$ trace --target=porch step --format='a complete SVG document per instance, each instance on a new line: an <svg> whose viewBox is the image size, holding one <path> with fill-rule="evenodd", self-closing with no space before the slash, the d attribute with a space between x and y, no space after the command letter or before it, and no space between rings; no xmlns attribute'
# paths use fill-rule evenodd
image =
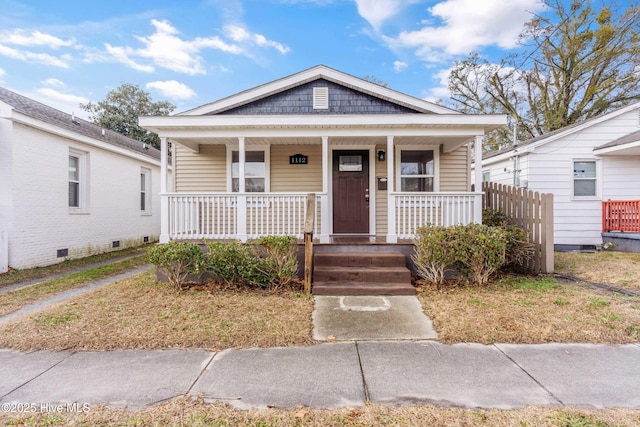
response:
<svg viewBox="0 0 640 427"><path fill-rule="evenodd" d="M381 267L406 266L406 258L404 254L400 253L376 252L367 252L363 253L325 253L317 254L314 258L314 265L319 266L329 266L360 267Z"/></svg>
<svg viewBox="0 0 640 427"><path fill-rule="evenodd" d="M410 283L395 283L347 282L314 282L313 287L313 294L321 296L350 296L373 295L415 295L415 289Z"/></svg>
<svg viewBox="0 0 640 427"><path fill-rule="evenodd" d="M322 252L314 255L313 286L312 290L314 295L335 295L339 296L354 295L415 295L415 289L411 284L411 273L406 264L406 257L403 253L374 251L368 252L359 251L353 252Z"/></svg>
<svg viewBox="0 0 640 427"><path fill-rule="evenodd" d="M339 266L335 267L327 266L316 266L314 269L314 280L321 282L339 281L383 283L386 282L405 282L410 283L411 277L410 270L406 267L347 267Z"/></svg>

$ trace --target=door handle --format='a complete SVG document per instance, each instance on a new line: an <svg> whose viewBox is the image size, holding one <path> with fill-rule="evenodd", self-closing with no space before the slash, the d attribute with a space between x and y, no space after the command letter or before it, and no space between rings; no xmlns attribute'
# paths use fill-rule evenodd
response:
<svg viewBox="0 0 640 427"><path fill-rule="evenodd" d="M366 189L365 192L365 201L368 202L369 202L370 197L369 194L369 189Z"/></svg>

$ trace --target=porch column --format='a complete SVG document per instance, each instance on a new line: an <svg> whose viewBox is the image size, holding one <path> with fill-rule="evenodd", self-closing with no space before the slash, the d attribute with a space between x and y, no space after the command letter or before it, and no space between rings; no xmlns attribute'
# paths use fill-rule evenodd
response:
<svg viewBox="0 0 640 427"><path fill-rule="evenodd" d="M476 194L474 202L474 222L481 224L482 222L482 149L482 145L484 137L485 136L479 135L475 137L474 148L475 173L474 176L475 192Z"/></svg>
<svg viewBox="0 0 640 427"><path fill-rule="evenodd" d="M169 198L167 194L168 184L168 142L166 137L160 137L161 145L161 164L160 195L160 213L161 227L159 239L159 243L166 243L170 241L169 226Z"/></svg>
<svg viewBox="0 0 640 427"><path fill-rule="evenodd" d="M330 233L329 228L329 200L328 202L329 180L330 173L329 166L329 156L328 137L323 135L322 140L322 185L321 208L320 217L321 225L319 239L321 243L329 243L330 239L329 238Z"/></svg>
<svg viewBox="0 0 640 427"><path fill-rule="evenodd" d="M237 204L237 228L236 232L237 238L243 242L246 242L247 238L247 204L245 190L246 192L245 165L246 158L245 151L245 137L238 137L239 147L239 157L238 161L239 167L238 173L239 181L239 190Z"/></svg>
<svg viewBox="0 0 640 427"><path fill-rule="evenodd" d="M386 239L387 243L397 243L396 220L395 181L394 173L395 175L394 166L395 159L394 140L394 136L387 136L387 195L388 193L387 234Z"/></svg>

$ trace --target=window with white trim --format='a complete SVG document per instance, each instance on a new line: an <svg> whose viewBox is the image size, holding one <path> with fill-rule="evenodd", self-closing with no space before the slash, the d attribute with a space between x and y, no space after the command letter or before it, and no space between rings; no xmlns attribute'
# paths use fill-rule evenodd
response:
<svg viewBox="0 0 640 427"><path fill-rule="evenodd" d="M267 171L266 152L262 148L261 150L247 150L245 153L245 186L246 192L263 192L267 191ZM239 151L232 151L231 156L231 171L232 179L231 192L239 192Z"/></svg>
<svg viewBox="0 0 640 427"><path fill-rule="evenodd" d="M150 182L151 178L151 171L146 168L141 168L140 175L140 209L142 213L151 213L151 186Z"/></svg>
<svg viewBox="0 0 640 427"><path fill-rule="evenodd" d="M489 182L491 179L491 174L489 170L482 172L482 182Z"/></svg>
<svg viewBox="0 0 640 427"><path fill-rule="evenodd" d="M400 150L400 191L405 192L431 192L436 191L436 162L437 158L435 150Z"/></svg>
<svg viewBox="0 0 640 427"><path fill-rule="evenodd" d="M597 161L575 160L573 163L573 197L597 197Z"/></svg>
<svg viewBox="0 0 640 427"><path fill-rule="evenodd" d="M87 159L88 153L77 150L70 149L68 159L68 205L71 210L75 211L88 209L88 176L87 171L88 163Z"/></svg>

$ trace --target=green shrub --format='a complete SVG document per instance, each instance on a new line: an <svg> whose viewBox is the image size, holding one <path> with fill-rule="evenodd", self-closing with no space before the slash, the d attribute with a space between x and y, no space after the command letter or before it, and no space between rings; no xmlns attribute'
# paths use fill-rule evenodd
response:
<svg viewBox="0 0 640 427"><path fill-rule="evenodd" d="M179 290L183 289L185 284L186 279L189 274L197 274L202 271L204 260L202 251L197 244L189 242L178 242L172 241L167 243L154 246L149 249L147 254L149 261L157 267L161 272L167 276L169 283Z"/></svg>
<svg viewBox="0 0 640 427"><path fill-rule="evenodd" d="M453 235L450 228L439 226L425 225L417 229L415 241L415 251L412 257L418 276L424 279L440 288L445 280L445 268L455 262L453 247Z"/></svg>
<svg viewBox="0 0 640 427"><path fill-rule="evenodd" d="M298 266L297 257L297 241L295 237L289 236L266 236L245 244L238 242L229 243L217 242L211 242L207 243L206 265L209 272L221 283L227 286L252 287L271 289L288 285L296 279Z"/></svg>
<svg viewBox="0 0 640 427"><path fill-rule="evenodd" d="M260 276L257 285L263 287L274 287L287 286L297 279L298 261L297 256L298 250L296 237L290 236L265 236L252 242L253 251L254 257L261 259L257 266Z"/></svg>
<svg viewBox="0 0 640 427"><path fill-rule="evenodd" d="M249 284L253 275L256 261L250 254L248 246L244 245L239 242L234 242L228 243L216 241L207 243L206 266L206 270L212 274L219 282L227 286L245 286Z"/></svg>
<svg viewBox="0 0 640 427"><path fill-rule="evenodd" d="M516 271L522 271L527 263L535 253L535 245L530 241L526 231L520 227L511 223L509 218L500 210L492 209L484 209L482 213L483 220L483 224L489 226L494 226L502 228L507 233L507 241L506 256L504 268L510 269Z"/></svg>
<svg viewBox="0 0 640 427"><path fill-rule="evenodd" d="M505 264L503 268L507 268L516 271L523 271L527 263L535 254L535 244L530 241L526 231L518 226L512 225L506 225L501 228L505 231L507 242L505 260Z"/></svg>
<svg viewBox="0 0 640 427"><path fill-rule="evenodd" d="M454 235L453 241L455 262L453 266L462 274L471 277L471 281L476 285L483 286L489 283L490 277L504 265L507 240L506 232L501 228L472 223L465 226L459 225L452 228Z"/></svg>

